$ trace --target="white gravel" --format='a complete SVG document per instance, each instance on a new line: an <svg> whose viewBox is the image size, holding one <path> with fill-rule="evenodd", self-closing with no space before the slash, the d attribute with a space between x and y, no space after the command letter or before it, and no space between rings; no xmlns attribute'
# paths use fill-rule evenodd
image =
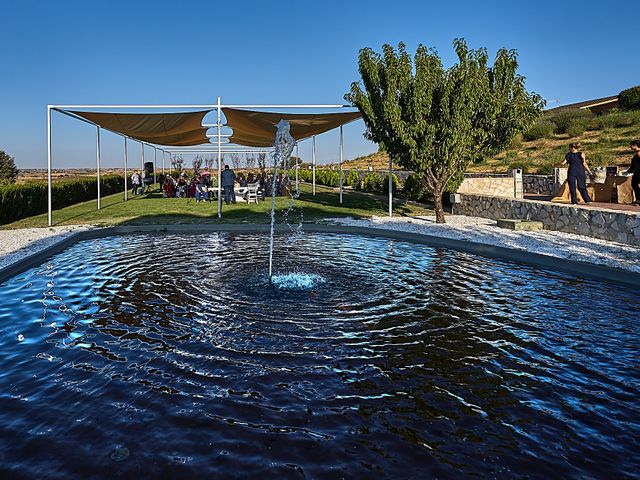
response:
<svg viewBox="0 0 640 480"><path fill-rule="evenodd" d="M374 217L369 220L354 219L350 218L328 219L329 223L404 231L512 248L560 258L565 258L640 272L640 253L638 247L566 233L551 231L521 232L498 228L495 221L481 218L456 215L446 216L447 224L435 224L435 217ZM0 269L19 261L25 257L63 240L74 232L96 227L88 226L59 227L0 230Z"/></svg>
<svg viewBox="0 0 640 480"><path fill-rule="evenodd" d="M86 226L63 226L59 227L33 228L6 230L0 230L0 269L1 269L19 261L26 257L57 243L63 240L69 236L74 232L91 228Z"/></svg>
<svg viewBox="0 0 640 480"><path fill-rule="evenodd" d="M445 224L435 224L435 216L413 217L374 217L370 220L354 219L331 219L332 223L347 225L403 231L469 241L521 250L556 257L609 266L636 272L640 272L640 251L637 246L626 245L598 239L561 232L544 230L527 232L510 230L497 227L495 220L457 215L447 215Z"/></svg>

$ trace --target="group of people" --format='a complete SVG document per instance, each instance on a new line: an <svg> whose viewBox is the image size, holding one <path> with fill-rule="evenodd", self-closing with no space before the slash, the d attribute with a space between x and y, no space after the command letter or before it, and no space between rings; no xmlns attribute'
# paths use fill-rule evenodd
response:
<svg viewBox="0 0 640 480"><path fill-rule="evenodd" d="M197 203L210 200L211 179L208 173L197 173L190 179L184 170L175 180L171 175L166 175L162 186L163 190L163 197L168 198L195 198Z"/></svg>
<svg viewBox="0 0 640 480"><path fill-rule="evenodd" d="M212 185L211 175L207 172L201 172L195 171L191 178L184 169L176 179L170 175L165 175L162 184L163 198L195 198L197 203L211 200L215 194L217 188ZM270 195L273 182L273 177L264 172L258 173L249 172L246 176L242 173L237 175L226 164L221 175L221 186L224 191L225 204L236 203L236 190L246 196L249 187L255 187L257 196L263 199ZM290 195L290 180L288 175L280 173L276 179L276 196ZM144 193L144 177L136 170L131 177L132 193L136 195Z"/></svg>
<svg viewBox="0 0 640 480"><path fill-rule="evenodd" d="M586 186L586 174L593 175L588 165L585 153L580 150L581 144L572 142L569 146L569 152L565 155L564 164L568 165L568 176L567 178L572 204L578 204L577 193L578 190L584 202L588 204L592 201L588 193ZM631 160L631 164L625 173L632 174L631 184L634 192L635 198L633 204L640 205L640 140L634 140L630 142L630 147L634 154Z"/></svg>
<svg viewBox="0 0 640 480"><path fill-rule="evenodd" d="M266 171L256 174L249 172L246 177L241 173L236 176L233 170L226 164L221 175L221 186L224 190L225 200L225 204L236 203L236 196L235 191L238 187L246 196L247 190L250 186L256 188L257 195L263 199L272 194L273 177L267 175ZM290 195L290 180L287 174L280 173L276 179L275 190L276 196Z"/></svg>
<svg viewBox="0 0 640 480"><path fill-rule="evenodd" d="M132 192L131 190L132 195L140 195L144 194L147 173L144 169L141 174L138 170L135 170L131 176L130 181L131 179Z"/></svg>

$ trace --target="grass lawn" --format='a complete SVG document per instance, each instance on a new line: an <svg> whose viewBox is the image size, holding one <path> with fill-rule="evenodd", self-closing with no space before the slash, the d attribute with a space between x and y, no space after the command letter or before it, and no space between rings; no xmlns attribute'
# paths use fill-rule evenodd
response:
<svg viewBox="0 0 640 480"><path fill-rule="evenodd" d="M102 210L97 210L95 200L81 203L62 209L53 211L53 222L54 226L85 224L108 226L117 225L212 223L269 223L270 217L271 199L254 204L239 203L227 206L223 201L222 219L217 219L217 205L216 201L197 204L194 199L162 198L161 194L156 192L137 197L129 197L129 201L124 202L122 193L104 197L101 202ZM311 185L301 183L301 197L294 201L288 198L278 197L276 201L277 221L282 221L283 212L293 203L294 209L288 216L289 221L295 221L299 218L308 223L331 217L347 217L362 218L387 214L386 197L376 196L356 191L345 191L343 195L343 204L339 205L339 191L334 189L318 186L314 197L311 192ZM9 229L47 226L47 213L3 225L1 229ZM432 210L398 201L394 203L394 214L406 216L413 215L427 215L434 214Z"/></svg>

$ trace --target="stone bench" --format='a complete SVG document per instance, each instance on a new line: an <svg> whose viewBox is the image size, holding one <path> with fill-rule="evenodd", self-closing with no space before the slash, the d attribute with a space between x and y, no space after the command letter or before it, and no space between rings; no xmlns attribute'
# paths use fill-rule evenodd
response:
<svg viewBox="0 0 640 480"><path fill-rule="evenodd" d="M497 226L501 228L505 228L513 230L528 231L543 230L544 227L542 222L538 221L529 220L511 219L497 219Z"/></svg>

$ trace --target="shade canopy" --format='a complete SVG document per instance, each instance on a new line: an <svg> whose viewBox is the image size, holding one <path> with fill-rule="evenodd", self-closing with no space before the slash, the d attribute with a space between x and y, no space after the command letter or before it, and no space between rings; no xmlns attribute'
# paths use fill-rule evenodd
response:
<svg viewBox="0 0 640 480"><path fill-rule="evenodd" d="M178 113L112 113L69 111L74 114L107 129L141 141L158 145L173 146L191 146L209 143L206 133L206 128L202 126L203 117L212 110L206 110L194 112Z"/></svg>
<svg viewBox="0 0 640 480"><path fill-rule="evenodd" d="M252 111L229 108L222 108L223 112L226 118L226 125L233 129L233 134L228 141L240 145L254 147L271 147L275 142L276 126L282 118L291 124L290 133L298 141L308 137L326 132L357 119L362 115L358 112L340 113L328 113L296 114Z"/></svg>

